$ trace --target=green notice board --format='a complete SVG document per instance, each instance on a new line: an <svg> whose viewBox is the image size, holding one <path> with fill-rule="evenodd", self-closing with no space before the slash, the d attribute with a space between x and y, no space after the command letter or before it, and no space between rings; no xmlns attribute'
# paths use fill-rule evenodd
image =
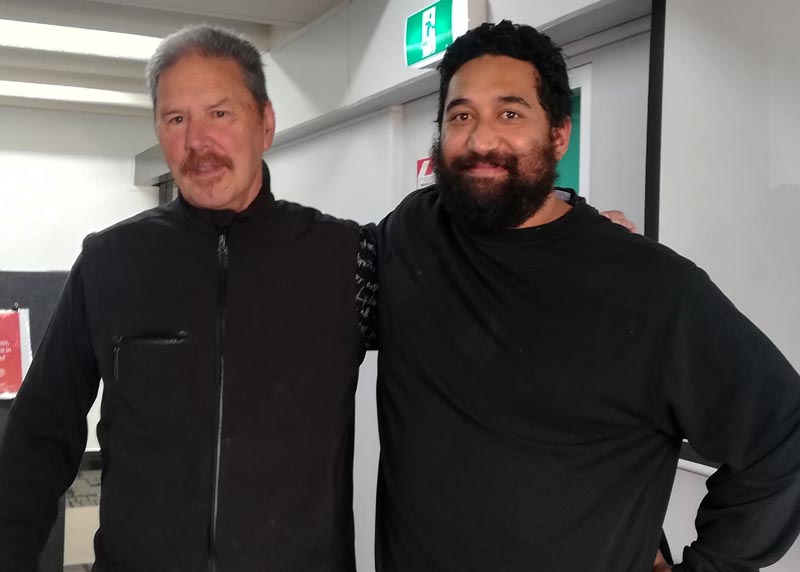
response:
<svg viewBox="0 0 800 572"><path fill-rule="evenodd" d="M577 192L579 191L580 157L580 128L581 116L580 112L581 100L580 87L572 91L573 93L572 128L569 147L567 152L557 166L558 177L556 181L556 186L571 188Z"/></svg>

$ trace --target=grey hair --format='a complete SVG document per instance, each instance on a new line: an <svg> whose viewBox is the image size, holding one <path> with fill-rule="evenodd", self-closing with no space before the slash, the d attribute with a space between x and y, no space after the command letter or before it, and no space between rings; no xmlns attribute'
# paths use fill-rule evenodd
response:
<svg viewBox="0 0 800 572"><path fill-rule="evenodd" d="M197 55L213 58L228 58L234 60L240 67L247 87L260 107L269 101L266 88L266 81L260 52L247 38L240 34L224 28L207 25L193 25L181 29L163 39L146 66L146 82L155 111L157 88L160 74L173 66L184 56Z"/></svg>

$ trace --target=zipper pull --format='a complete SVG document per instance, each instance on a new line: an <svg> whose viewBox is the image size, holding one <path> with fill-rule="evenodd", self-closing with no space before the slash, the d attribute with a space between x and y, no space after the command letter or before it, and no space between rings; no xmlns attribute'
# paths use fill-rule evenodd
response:
<svg viewBox="0 0 800 572"><path fill-rule="evenodd" d="M114 359L113 368L113 372L114 380L117 381L119 380L119 359L120 349L122 342L122 335L115 338L113 349Z"/></svg>
<svg viewBox="0 0 800 572"><path fill-rule="evenodd" d="M218 246L217 248L218 256L222 257L226 257L228 254L228 237L230 230L230 226L226 226L220 233L218 239Z"/></svg>
<svg viewBox="0 0 800 572"><path fill-rule="evenodd" d="M224 233L220 233L218 241L218 246L217 250L218 254L223 255L227 249L227 243L226 238Z"/></svg>

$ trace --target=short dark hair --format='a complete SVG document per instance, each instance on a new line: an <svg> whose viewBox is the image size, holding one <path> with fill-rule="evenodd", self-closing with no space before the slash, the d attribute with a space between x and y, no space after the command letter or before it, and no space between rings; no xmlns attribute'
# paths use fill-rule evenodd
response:
<svg viewBox="0 0 800 572"><path fill-rule="evenodd" d="M572 100L566 65L560 48L555 45L549 37L530 26L514 24L506 19L496 24L485 23L456 39L446 51L438 67L440 78L439 100L437 123L441 130L449 84L453 76L468 61L486 55L507 56L532 63L539 78L537 92L539 100L547 115L551 127L560 127L571 116Z"/></svg>
<svg viewBox="0 0 800 572"><path fill-rule="evenodd" d="M249 40L242 35L224 28L206 25L193 25L181 29L163 39L148 63L146 69L146 79L149 92L155 109L158 83L160 74L173 66L184 56L197 55L213 58L228 58L234 60L240 67L247 87L260 107L268 102L264 70L260 52Z"/></svg>

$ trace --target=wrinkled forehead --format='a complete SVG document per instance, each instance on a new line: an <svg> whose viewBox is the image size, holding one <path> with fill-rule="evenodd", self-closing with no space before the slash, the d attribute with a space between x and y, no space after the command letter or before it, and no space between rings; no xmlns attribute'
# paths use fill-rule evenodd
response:
<svg viewBox="0 0 800 572"><path fill-rule="evenodd" d="M172 65L161 72L156 88L156 107L160 107L164 100L185 99L193 100L218 99L225 97L240 98L248 96L255 101L247 86L243 72L239 64L233 58L213 57L196 54L187 54L179 59Z"/></svg>

